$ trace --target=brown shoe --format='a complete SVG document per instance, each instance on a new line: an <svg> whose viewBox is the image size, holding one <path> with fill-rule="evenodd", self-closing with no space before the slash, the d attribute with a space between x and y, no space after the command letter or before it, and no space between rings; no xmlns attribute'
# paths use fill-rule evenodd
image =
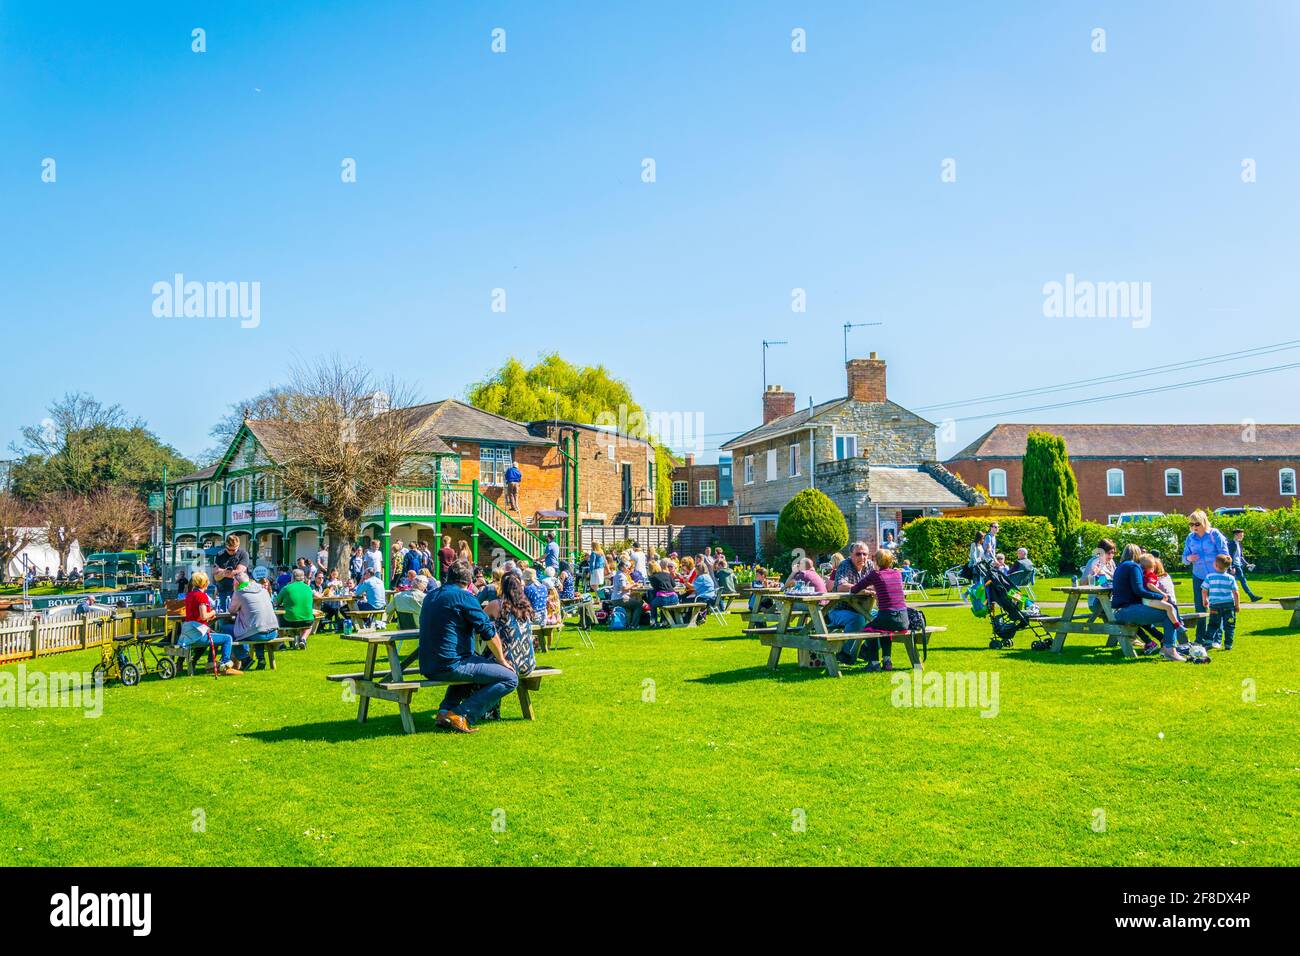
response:
<svg viewBox="0 0 1300 956"><path fill-rule="evenodd" d="M472 733L477 732L477 728L474 728L469 725L465 717L454 712L446 712L444 716L441 712L435 721L436 725L459 733Z"/></svg>

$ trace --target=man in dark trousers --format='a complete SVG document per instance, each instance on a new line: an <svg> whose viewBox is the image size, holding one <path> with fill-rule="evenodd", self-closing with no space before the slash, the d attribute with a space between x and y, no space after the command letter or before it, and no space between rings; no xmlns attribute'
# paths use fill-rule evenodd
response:
<svg viewBox="0 0 1300 956"><path fill-rule="evenodd" d="M504 473L505 489L505 506L507 510L518 511L518 495L519 485L522 479L522 475L513 460Z"/></svg>
<svg viewBox="0 0 1300 956"><path fill-rule="evenodd" d="M439 561L440 565L439 570L439 576L441 583L446 583L450 567L456 561L457 557L456 551L452 548L451 543L452 540L450 535L444 535L442 541L442 546L438 553Z"/></svg>
<svg viewBox="0 0 1300 956"><path fill-rule="evenodd" d="M518 675L505 655L493 621L466 588L471 583L473 571L468 561L456 561L449 567L445 585L426 598L421 606L418 651L420 672L429 680L458 680L471 682L449 685L435 721L438 726L461 733L475 733L473 725L518 685ZM483 639L491 657L474 653L475 634Z"/></svg>
<svg viewBox="0 0 1300 956"><path fill-rule="evenodd" d="M1246 575L1246 570L1253 570L1254 566L1247 563L1244 553L1243 543L1245 533L1244 529L1237 528L1232 533L1232 537L1228 542L1228 552L1232 562L1232 572L1239 582L1251 602L1256 602L1261 599L1251 591Z"/></svg>

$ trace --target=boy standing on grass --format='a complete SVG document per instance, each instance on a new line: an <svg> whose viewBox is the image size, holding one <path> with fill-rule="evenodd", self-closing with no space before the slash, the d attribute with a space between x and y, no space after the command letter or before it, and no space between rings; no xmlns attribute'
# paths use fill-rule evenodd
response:
<svg viewBox="0 0 1300 956"><path fill-rule="evenodd" d="M1239 608L1239 592L1236 579L1230 572L1232 560L1228 554L1219 554L1214 561L1214 571L1204 578L1202 591L1203 601L1209 612L1207 642L1211 649L1232 650L1235 634L1235 618Z"/></svg>

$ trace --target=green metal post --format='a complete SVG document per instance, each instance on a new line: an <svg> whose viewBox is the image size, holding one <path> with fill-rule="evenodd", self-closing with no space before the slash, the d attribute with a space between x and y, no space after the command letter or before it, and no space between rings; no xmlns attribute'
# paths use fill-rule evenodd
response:
<svg viewBox="0 0 1300 956"><path fill-rule="evenodd" d="M472 531L472 555L474 564L478 564L479 538L479 527L480 521L478 513L479 485L479 479L475 477L472 481L471 515L472 519L471 527Z"/></svg>
<svg viewBox="0 0 1300 956"><path fill-rule="evenodd" d="M383 561L383 580L385 587L391 579L390 559L391 541L391 488L385 488L385 493L383 520L382 547Z"/></svg>
<svg viewBox="0 0 1300 956"><path fill-rule="evenodd" d="M435 466L434 485L434 525L435 537L433 550L434 558L434 576L440 581L442 577L441 559L440 555L441 549L441 472L440 459Z"/></svg>

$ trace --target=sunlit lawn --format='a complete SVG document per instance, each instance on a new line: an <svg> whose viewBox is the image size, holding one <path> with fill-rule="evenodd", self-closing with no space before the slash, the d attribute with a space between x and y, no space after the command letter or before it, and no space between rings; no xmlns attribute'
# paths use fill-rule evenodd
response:
<svg viewBox="0 0 1300 956"><path fill-rule="evenodd" d="M403 736L394 706L377 701L365 727L326 674L357 669L359 645L322 635L304 652L281 654L279 670L217 680L204 676L105 688L103 716L90 720L71 710L0 709L0 864L26 864L1236 864L1300 864L1300 635L1285 629L1286 611L1247 609L1236 649L1206 666L1121 658L1094 638L1073 638L1062 656L1028 650L1028 637L1008 651L988 651L988 626L963 608L929 608L930 622L950 628L935 639L927 670L997 673L997 716L982 717L978 709L892 707L890 675L852 671L839 681L796 666L790 651L776 676L765 668L767 650L740 634L741 623L673 631L596 633L597 649L583 649L570 631L548 661L565 669L535 696L538 721L522 722L513 697L503 704L505 719L468 738L434 731L435 690L416 696L417 735ZM40 668L90 671L98 652L43 659Z"/></svg>

